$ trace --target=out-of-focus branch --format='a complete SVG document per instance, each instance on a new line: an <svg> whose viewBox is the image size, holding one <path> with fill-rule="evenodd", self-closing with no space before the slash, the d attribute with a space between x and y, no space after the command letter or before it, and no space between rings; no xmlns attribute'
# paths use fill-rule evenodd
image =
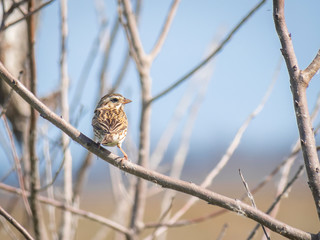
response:
<svg viewBox="0 0 320 240"><path fill-rule="evenodd" d="M111 228L119 232L127 235L131 234L130 230L113 221L93 213L71 206L53 199L47 198L43 196L38 195L37 200L42 203L70 212L77 215L91 220L99 223L103 225ZM0 189L2 189L5 191L21 195L22 193L21 189L10 186L3 183L0 183ZM31 193L26 192L27 196Z"/></svg>
<svg viewBox="0 0 320 240"><path fill-rule="evenodd" d="M172 3L170 10L168 14L165 22L162 29L157 41L150 54L151 59L153 59L157 56L161 49L163 45L170 28L172 22L178 7L180 0L174 0Z"/></svg>
<svg viewBox="0 0 320 240"><path fill-rule="evenodd" d="M299 129L300 141L308 177L308 184L313 196L317 211L318 217L320 220L320 175L319 171L320 167L319 161L317 153L316 145L309 113L306 93L306 89L311 79L320 66L320 58L319 53L305 71L301 71L299 68L297 59L295 55L294 49L290 34L287 28L284 12L284 0L273 0L273 14L275 26L282 47L281 51L285 60L290 78L290 82L298 129Z"/></svg>
<svg viewBox="0 0 320 240"><path fill-rule="evenodd" d="M277 206L279 202L285 194L287 194L289 190L295 181L302 175L303 171L303 165L301 165L298 170L293 177L287 184L284 188L282 192L278 195L274 201L266 212L268 214L273 210L275 206ZM248 240L253 238L259 226L260 225L256 225L252 232L250 234L248 238L247 238Z"/></svg>
<svg viewBox="0 0 320 240"><path fill-rule="evenodd" d="M5 30L10 27L26 19L39 11L54 1L56 0L50 0L46 2L30 11L22 17L8 24L3 25L0 29L0 32Z"/></svg>
<svg viewBox="0 0 320 240"><path fill-rule="evenodd" d="M190 77L201 68L207 64L212 58L218 54L229 41L232 37L248 19L266 2L266 0L262 0L237 24L225 38L217 48L207 57L197 65L189 72L183 76L173 84L155 96L149 101L152 102L156 100L157 100L174 89Z"/></svg>
<svg viewBox="0 0 320 240"><path fill-rule="evenodd" d="M152 81L150 75L151 66L152 62L149 55L146 55L142 45L138 30L136 19L133 12L131 4L129 0L119 0L118 5L119 19L123 26L124 27L129 44L131 54L134 60L140 76L141 94L142 105L140 121L138 164L143 167L147 168L149 163L150 147L150 135L151 113L151 105L148 103L151 98L151 83ZM139 232L138 232L144 216L147 192L147 183L138 177L135 189L134 202L132 209L130 224L130 227L135 230L136 233L126 238L132 240L137 239Z"/></svg>
<svg viewBox="0 0 320 240"><path fill-rule="evenodd" d="M34 239L27 231L23 226L19 224L19 222L17 221L8 213L0 206L0 215L2 216L18 230L25 238L25 239L29 240L33 240Z"/></svg>
<svg viewBox="0 0 320 240"><path fill-rule="evenodd" d="M61 98L61 113L63 118L68 122L69 120L69 105L68 101L69 81L67 62L67 48L68 26L67 19L68 13L68 9L67 0L60 0L61 29L61 43L60 64ZM62 147L63 151L64 183L64 200L67 206L72 204L72 160L71 151L69 145L70 140L68 136L63 132L61 138ZM61 239L67 240L72 239L71 231L72 233L72 213L65 211L63 214L59 236L60 240Z"/></svg>
<svg viewBox="0 0 320 240"><path fill-rule="evenodd" d="M18 156L14 142L13 135L11 131L10 130L6 116L5 115L2 117L8 134L11 146L11 150L12 152L15 165L15 169L17 173L19 185L22 191L22 196L24 205L29 216L32 216L32 214L30 206L27 198L25 192L25 184L23 178L23 174L19 158L18 157Z"/></svg>
<svg viewBox="0 0 320 240"><path fill-rule="evenodd" d="M37 122L38 116L36 110L33 108L31 108L30 122L29 131L29 144L30 166L30 205L32 213L32 218L33 228L35 235L35 239L47 239L45 228L43 226L43 220L41 207L37 201L38 189L40 185L39 168L39 161L36 148L37 144ZM35 96L37 91L36 89L37 85L35 51L36 22L35 15L31 15L27 20L28 37L29 61L28 60L29 66L30 90ZM28 3L28 12L32 12L35 7L35 0L30 0Z"/></svg>
<svg viewBox="0 0 320 240"><path fill-rule="evenodd" d="M273 87L277 79L276 75L272 80L266 92L258 106L254 110L247 118L240 128L238 130L231 143L222 157L214 169L212 169L201 184L200 187L207 188L211 184L213 180L220 172L225 166L231 158L235 151L238 147L244 133L250 124L253 119L261 112L273 89ZM192 197L184 204L184 206L171 217L169 223L173 223L176 221L190 209L199 199ZM163 232L167 230L165 227L157 229L159 236Z"/></svg>
<svg viewBox="0 0 320 240"><path fill-rule="evenodd" d="M8 84L27 102L40 113L41 116L49 121L85 148L104 160L128 173L132 174L138 177L159 185L165 188L171 189L197 197L210 204L224 208L237 213L260 223L272 230L288 238L295 239L315 239L317 235L305 232L295 228L275 219L260 211L238 200L232 199L219 194L192 183L172 178L145 168L130 162L131 161L122 161L122 158L113 154L107 150L101 147L98 147L96 143L84 135L62 118L54 113L47 107L27 89L5 69L2 63L0 63L0 79L4 81Z"/></svg>
<svg viewBox="0 0 320 240"><path fill-rule="evenodd" d="M108 66L110 58L111 51L112 47L115 42L115 39L116 37L120 26L119 21L114 21L114 25L113 26L109 37L105 47L104 55L102 63L100 70L100 74L99 95L98 95L100 99L104 94L105 96L105 76Z"/></svg>

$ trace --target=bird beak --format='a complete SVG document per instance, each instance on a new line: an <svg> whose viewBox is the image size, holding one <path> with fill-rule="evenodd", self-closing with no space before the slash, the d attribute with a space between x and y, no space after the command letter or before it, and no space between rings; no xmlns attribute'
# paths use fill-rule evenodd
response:
<svg viewBox="0 0 320 240"><path fill-rule="evenodd" d="M126 97L123 101L123 104L126 104L132 102L130 99L126 99Z"/></svg>

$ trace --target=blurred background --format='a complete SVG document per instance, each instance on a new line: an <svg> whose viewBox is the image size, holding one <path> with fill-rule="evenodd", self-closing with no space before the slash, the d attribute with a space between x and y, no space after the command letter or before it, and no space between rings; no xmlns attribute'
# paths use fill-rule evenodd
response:
<svg viewBox="0 0 320 240"><path fill-rule="evenodd" d="M239 129L260 103L272 83L276 79L270 95L261 112L252 120L244 133L240 143L227 165L214 180L209 189L233 198L240 198L245 191L238 173L240 168L249 185L253 187L289 155L298 138L298 133L292 101L288 73L280 51L280 44L274 25L272 14L272 1L267 1L232 37L219 53L198 73L156 101L152 107L151 138L151 154L156 149L163 134L172 120L178 107L182 112L160 167L162 173L168 174L181 142L186 138L185 133L191 127L190 141L187 145L187 155L181 176L183 180L200 184L208 173L214 168L226 151ZM117 20L117 1L107 1L69 0L68 5L68 33L67 48L70 83L69 98L70 106L70 121L85 135L93 137L91 122L93 111L98 101L101 88L99 80L103 71L105 86L102 92L106 93L114 85L126 55L128 47L123 29L120 27L111 50L107 68L102 71L106 45L110 36L112 27ZM236 1L181 1L164 45L151 68L152 94L156 96L195 67L211 52L258 2L246 0ZM42 10L39 19L36 43L36 56L38 83L38 97L44 97L60 88L60 27L59 2L55 1ZM305 69L318 52L320 39L319 22L320 2L315 0L305 1L291 0L286 2L286 21L292 38L300 68ZM231 212L203 223L169 230L168 239L216 239L224 224L229 225L224 239L244 239L256 223ZM293 187L288 198L282 201L278 219L305 231L318 233L317 215L304 173ZM109 164L94 157L82 195L81 208L106 216L111 214L115 203L111 190ZM117 91L133 101L125 107L129 121L129 132L124 146L135 163L139 136L139 127L141 104L139 76L131 59L127 70ZM158 36L172 1L143 0L139 21L139 31L146 53L151 50ZM265 211L274 199L279 178L277 174L255 197L258 207ZM1 122L1 165L0 174L4 175L11 167L11 157L5 149L8 145L8 140ZM146 221L156 222L159 216L162 192L150 198L147 206ZM76 233L76 239L91 239L101 226L87 220L79 220L83 227ZM310 112L314 108L320 89L319 74L316 74L307 91ZM200 201L182 219L196 218L218 209ZM76 143L71 142L74 172L78 171L87 151ZM61 133L41 118L39 129L47 125L49 140L53 140ZM172 212L179 208L187 197L179 193L173 204ZM62 158L61 154L57 154L53 164L53 172L57 171ZM292 167L291 178L303 160L300 154ZM5 182L14 185L18 184L13 173ZM45 164L41 156L41 145L39 145L40 171ZM195 114L194 123L188 126L188 116ZM60 174L55 184L58 188L63 183ZM8 199L8 194L0 191L1 197ZM116 148L107 148L112 152L120 154ZM319 123L319 116L314 120L314 127ZM272 239L283 239L278 235L273 235ZM190 105L196 101L195 109ZM122 178L126 178L127 174L121 174ZM54 141L50 141L50 145L54 146Z"/></svg>

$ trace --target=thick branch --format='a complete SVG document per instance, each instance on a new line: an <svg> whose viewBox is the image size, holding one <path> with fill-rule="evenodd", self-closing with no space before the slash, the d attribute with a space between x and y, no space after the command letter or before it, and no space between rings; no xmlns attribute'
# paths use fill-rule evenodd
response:
<svg viewBox="0 0 320 240"><path fill-rule="evenodd" d="M39 112L42 117L46 119L59 128L75 141L102 159L124 171L164 187L195 196L209 203L229 210L251 219L264 225L273 231L291 239L317 239L316 235L308 233L285 224L250 206L238 200L232 199L203 188L192 183L171 178L162 174L155 172L132 163L128 161L121 161L122 159L103 148L96 145L97 144L87 137L63 119L54 113L39 100L5 69L2 63L0 63L0 78L6 82L26 101Z"/></svg>
<svg viewBox="0 0 320 240"><path fill-rule="evenodd" d="M311 77L313 73L320 65L320 60L319 53L307 69L307 74L300 70L298 64L291 39L291 35L288 30L286 25L284 13L284 0L273 0L273 10L275 27L277 31L282 47L281 51L285 59L290 79L291 88L296 116L300 137L300 141L308 177L308 183L312 193L316 206L319 220L320 218L320 178L319 171L320 167L317 152L316 145L308 108L306 92L306 89L310 81L307 77Z"/></svg>

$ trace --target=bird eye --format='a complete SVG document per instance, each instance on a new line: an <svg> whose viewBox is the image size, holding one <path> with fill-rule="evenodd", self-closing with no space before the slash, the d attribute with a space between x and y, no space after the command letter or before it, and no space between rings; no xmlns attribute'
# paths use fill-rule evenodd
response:
<svg viewBox="0 0 320 240"><path fill-rule="evenodd" d="M115 103L119 101L117 98L113 98L112 97L111 102Z"/></svg>

